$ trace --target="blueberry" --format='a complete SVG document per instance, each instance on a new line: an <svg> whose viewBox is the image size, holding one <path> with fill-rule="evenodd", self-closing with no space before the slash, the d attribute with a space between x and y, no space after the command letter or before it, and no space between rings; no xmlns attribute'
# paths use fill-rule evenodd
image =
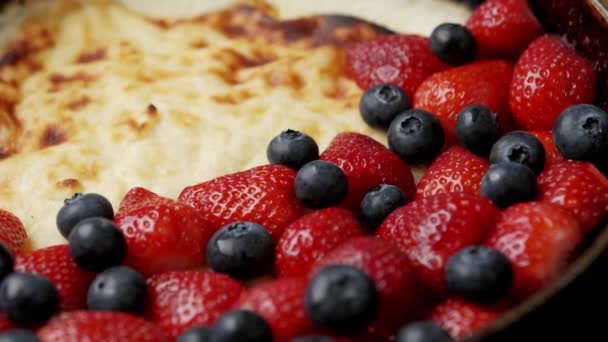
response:
<svg viewBox="0 0 608 342"><path fill-rule="evenodd" d="M22 329L11 329L13 330L8 330L0 334L0 342L39 342L37 335L31 331Z"/></svg>
<svg viewBox="0 0 608 342"><path fill-rule="evenodd" d="M233 310L225 313L218 318L211 330L211 340L221 342L268 342L272 341L272 335L271 328L265 320L257 314L251 311L245 310Z"/></svg>
<svg viewBox="0 0 608 342"><path fill-rule="evenodd" d="M127 266L117 266L105 270L96 277L89 287L87 295L87 306L89 310L107 311L126 312L126 313L139 314L143 312L147 297L147 286L145 278L138 272Z"/></svg>
<svg viewBox="0 0 608 342"><path fill-rule="evenodd" d="M483 105L475 104L464 108L458 115L456 122L456 135L459 142L463 147L477 155L482 156L488 156L492 146L500 136L497 114L493 112L487 107Z"/></svg>
<svg viewBox="0 0 608 342"><path fill-rule="evenodd" d="M333 341L335 340L330 337L318 335L312 335L308 336L301 336L291 339L290 342L335 342Z"/></svg>
<svg viewBox="0 0 608 342"><path fill-rule="evenodd" d="M13 271L14 261L14 260L10 251L0 242L0 281L9 274Z"/></svg>
<svg viewBox="0 0 608 342"><path fill-rule="evenodd" d="M302 167L296 175L294 188L296 196L306 207L313 209L319 209L333 206L339 204L346 196L348 189L348 182L345 173L336 165L326 161L317 160L308 163Z"/></svg>
<svg viewBox="0 0 608 342"><path fill-rule="evenodd" d="M93 217L79 222L74 228L69 236L69 247L72 258L77 265L86 270L94 272L100 272L107 268L121 264L126 256L127 248L126 241L123 234L111 220L100 217Z"/></svg>
<svg viewBox="0 0 608 342"><path fill-rule="evenodd" d="M224 273L241 280L248 280L261 275L269 269L273 262L274 248L274 243L271 234L262 226L256 223L248 222L236 222L227 225L218 230L211 238L208 242L206 251L207 263L211 269L217 272Z"/></svg>
<svg viewBox="0 0 608 342"><path fill-rule="evenodd" d="M310 136L295 130L288 129L272 139L267 148L267 157L271 164L281 164L296 170L300 169L305 164L319 158L319 150L317 144Z"/></svg>
<svg viewBox="0 0 608 342"><path fill-rule="evenodd" d="M6 276L0 285L0 310L5 313L8 318L18 324L41 324L47 321L58 310L60 300L58 291L54 285L47 278L34 274L15 272Z"/></svg>
<svg viewBox="0 0 608 342"><path fill-rule="evenodd" d="M367 193L363 199L360 207L361 219L364 224L369 227L374 228L380 225L388 215L392 213L396 209L406 204L408 200L402 190L398 187L393 185L382 184Z"/></svg>
<svg viewBox="0 0 608 342"><path fill-rule="evenodd" d="M602 159L608 157L608 113L593 105L587 104L573 105L567 109L559 116L554 125L553 132L554 141L558 149L563 156L568 159L591 162L601 165Z"/></svg>
<svg viewBox="0 0 608 342"><path fill-rule="evenodd" d="M391 150L397 154L404 161L410 163L426 163L432 161L440 152L444 144L444 131L439 121L430 113L426 111L418 109L412 109L401 114L393 120L388 130L388 144Z"/></svg>
<svg viewBox="0 0 608 342"><path fill-rule="evenodd" d="M446 265L445 274L448 289L455 295L460 296L473 302L483 304L488 304L494 302L502 297L511 289L513 282L513 270L510 261L505 255L498 251L486 246L472 246L460 250L449 258Z"/></svg>
<svg viewBox="0 0 608 342"><path fill-rule="evenodd" d="M354 267L342 265L336 265L323 268L313 276L306 291L305 302L305 308L310 318L320 326L341 335L349 336L358 334L362 331L375 319L379 304L378 292L374 283L365 273Z"/></svg>
<svg viewBox="0 0 608 342"><path fill-rule="evenodd" d="M398 331L395 342L454 342L454 339L442 328L433 322L429 321L416 321L418 322L413 322L403 327Z"/></svg>
<svg viewBox="0 0 608 342"><path fill-rule="evenodd" d="M64 205L59 211L56 218L56 224L61 234L67 239L74 226L79 222L87 218L96 217L104 217L108 219L113 219L114 215L113 209L111 203L104 197L98 194L92 193L83 194L81 193L77 193L73 195L73 197L65 200Z"/></svg>
<svg viewBox="0 0 608 342"><path fill-rule="evenodd" d="M190 328L182 333L177 337L176 342L211 342L210 332L210 328L199 326Z"/></svg>
<svg viewBox="0 0 608 342"><path fill-rule="evenodd" d="M429 42L433 54L444 62L451 65L459 65L467 63L474 59L477 51L477 43L475 38L469 29L462 25L451 23L445 23L438 26L432 31Z"/></svg>
<svg viewBox="0 0 608 342"><path fill-rule="evenodd" d="M516 203L532 200L536 197L537 191L537 183L536 176L530 168L522 164L516 163L499 163L501 164L492 164L482 179L481 186L481 195L489 199L500 208L504 208Z"/></svg>
<svg viewBox="0 0 608 342"><path fill-rule="evenodd" d="M543 171L545 163L546 155L544 147L538 139L529 133L522 131L513 131L501 137L492 147L490 154L490 162L493 164L505 162L511 162L523 164L531 168L535 174L539 174Z"/></svg>
<svg viewBox="0 0 608 342"><path fill-rule="evenodd" d="M363 120L370 126L380 128L388 128L393 119L402 112L411 108L411 101L408 95L398 86L390 84L379 84L368 89L363 95L360 100L359 107Z"/></svg>

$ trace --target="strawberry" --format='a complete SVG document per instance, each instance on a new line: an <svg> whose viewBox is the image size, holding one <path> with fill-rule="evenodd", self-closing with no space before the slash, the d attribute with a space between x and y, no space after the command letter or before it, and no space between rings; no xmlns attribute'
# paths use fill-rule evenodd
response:
<svg viewBox="0 0 608 342"><path fill-rule="evenodd" d="M349 239L332 251L328 253L316 263L312 270L311 275L323 267L331 265L347 265L356 267L365 272L373 279L379 292L380 306L378 316L371 329L377 333L392 332L418 315L420 309L419 292L419 282L408 258L398 247L389 242L380 240L373 237L364 236Z"/></svg>
<svg viewBox="0 0 608 342"><path fill-rule="evenodd" d="M70 253L68 245L56 245L28 252L23 252L16 255L14 266L15 271L25 272L37 274L48 278L58 289L60 296L60 309L64 311L85 309L88 287L95 277L94 273L85 271L77 266L72 259Z"/></svg>
<svg viewBox="0 0 608 342"><path fill-rule="evenodd" d="M536 137L543 145L545 149L546 154L545 169L552 165L556 163L564 160L564 158L559 151L554 143L553 136L551 131L530 131L528 133Z"/></svg>
<svg viewBox="0 0 608 342"><path fill-rule="evenodd" d="M161 328L169 336L174 338L187 329L199 325L210 325L238 299L245 289L243 285L226 275L204 271L190 270L192 271L175 271L154 275L148 279L148 292L149 296L146 317Z"/></svg>
<svg viewBox="0 0 608 342"><path fill-rule="evenodd" d="M266 165L253 168L249 170L227 175L205 182L185 188L179 196L180 200L194 207L211 225L216 230L229 223L237 221L251 221L262 225L269 230L276 242L287 225L301 215L303 207L296 197L294 191L294 183L296 172L288 167L280 165Z"/></svg>
<svg viewBox="0 0 608 342"><path fill-rule="evenodd" d="M6 315L2 313L1 315L0 313L0 333L2 333L8 330L14 329L19 327L14 323L15 322L10 321Z"/></svg>
<svg viewBox="0 0 608 342"><path fill-rule="evenodd" d="M166 342L170 340L153 324L139 317L124 313L96 311L74 311L61 314L52 319L43 327L37 333L41 341L48 342L54 341L61 342L100 341L113 341Z"/></svg>
<svg viewBox="0 0 608 342"><path fill-rule="evenodd" d="M602 174L598 170L593 164L576 161L564 161L553 165L546 169L538 178L540 197L541 201L558 205L564 208L576 217L580 225L581 230L586 233L593 229L608 212L608 179Z"/></svg>
<svg viewBox="0 0 608 342"><path fill-rule="evenodd" d="M362 134L349 132L338 134L332 141L326 150L321 154L320 159L331 162L342 168L348 178L348 194L342 205L358 212L361 201L367 192L381 184L388 184L397 186L402 189L408 199L414 198L415 184L413 176L408 166L395 154L374 139Z"/></svg>
<svg viewBox="0 0 608 342"><path fill-rule="evenodd" d="M13 255L21 251L27 239L27 234L23 225L19 218L7 211L0 209L0 242L4 244Z"/></svg>
<svg viewBox="0 0 608 342"><path fill-rule="evenodd" d="M529 130L548 130L552 129L554 122L563 110L575 104L594 102L597 75L590 62L580 55L569 45L557 36L543 35L532 42L522 54L516 64L511 84L510 99L510 107L517 123L522 127Z"/></svg>
<svg viewBox="0 0 608 342"><path fill-rule="evenodd" d="M212 233L211 228L195 210L186 204L170 199L159 196L143 188L134 188L127 193L121 203L115 217L115 223L123 233L127 242L128 249L125 263L147 276L165 271L189 268L200 266L204 263L204 255L206 244Z"/></svg>
<svg viewBox="0 0 608 342"><path fill-rule="evenodd" d="M483 104L489 108L498 115L498 119L502 132L508 131L512 125L508 107L509 85L513 69L510 63L498 60L476 62L437 73L426 79L420 86L414 96L414 107L426 110L434 114L441 123L444 129L446 137L446 143L450 145L456 143L455 128L457 116L464 107L474 104Z"/></svg>
<svg viewBox="0 0 608 342"><path fill-rule="evenodd" d="M513 297L518 298L523 298L539 290L557 278L566 267L568 258L581 240L582 235L576 219L566 211L554 205L540 202L528 202L514 205L504 210L500 215L498 221L487 237L486 244L505 254L512 263L514 274Z"/></svg>
<svg viewBox="0 0 608 342"><path fill-rule="evenodd" d="M530 9L526 0L488 0L477 8L466 23L466 27L472 32L476 39L480 55L487 57L494 57L515 58L537 37L542 34L543 30L541 25Z"/></svg>
<svg viewBox="0 0 608 342"><path fill-rule="evenodd" d="M493 226L496 221L499 211L490 201L478 195L467 193L444 193L433 196L421 198L393 212L383 223L377 231L377 235L382 239L395 242L406 253L424 284L428 293L435 296L440 296L446 294L445 274L445 266L448 258L452 256L455 252L465 247L482 242L488 230Z"/></svg>
<svg viewBox="0 0 608 342"><path fill-rule="evenodd" d="M453 146L445 151L434 161L418 183L416 197L419 198L432 196L440 193L461 192L479 193L482 178L489 167L489 162L483 158L476 155L458 146Z"/></svg>
<svg viewBox="0 0 608 342"><path fill-rule="evenodd" d="M331 250L348 238L365 234L356 217L351 212L340 208L326 208L303 216L289 225L279 240L276 247L275 264L276 273L280 277L301 277L307 275L311 266L327 252Z"/></svg>
<svg viewBox="0 0 608 342"><path fill-rule="evenodd" d="M407 94L412 95L424 79L436 72L447 69L447 65L434 56L430 48L428 38L416 35L386 35L352 46L346 50L346 73L363 89L367 89L379 83L388 83L397 85L404 89Z"/></svg>
<svg viewBox="0 0 608 342"><path fill-rule="evenodd" d="M498 318L498 313L494 310L470 303L458 298L449 298L434 308L430 315L430 319L434 321L456 339L461 340L491 325Z"/></svg>

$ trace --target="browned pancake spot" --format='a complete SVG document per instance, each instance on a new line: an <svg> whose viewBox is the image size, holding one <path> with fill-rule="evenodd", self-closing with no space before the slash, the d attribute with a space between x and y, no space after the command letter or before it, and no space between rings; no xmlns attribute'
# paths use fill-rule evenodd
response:
<svg viewBox="0 0 608 342"><path fill-rule="evenodd" d="M76 62L82 64L92 63L98 61L105 59L107 56L107 50L104 48L100 48L95 50L90 51L86 51L80 54L77 59Z"/></svg>
<svg viewBox="0 0 608 342"><path fill-rule="evenodd" d="M40 142L40 147L43 148L52 146L60 144L67 140L67 136L65 132L59 127L55 125L51 124L51 125L47 126L42 135Z"/></svg>
<svg viewBox="0 0 608 342"><path fill-rule="evenodd" d="M146 113L150 116L152 117L157 115L158 114L158 110L156 106L153 104L149 104L146 110Z"/></svg>
<svg viewBox="0 0 608 342"><path fill-rule="evenodd" d="M69 110L73 111L77 111L85 108L91 101L91 100L88 96L84 95L83 96L73 101L69 102L66 106Z"/></svg>
<svg viewBox="0 0 608 342"><path fill-rule="evenodd" d="M246 90L238 90L240 91L235 90L225 94L220 94L211 96L211 98L214 102L222 104L230 104L232 105L241 103L254 96L254 94L249 91L245 89Z"/></svg>
<svg viewBox="0 0 608 342"><path fill-rule="evenodd" d="M68 178L57 182L56 185L60 188L64 188L69 189L74 192L79 192L83 190L83 186L79 180L77 179Z"/></svg>
<svg viewBox="0 0 608 342"><path fill-rule="evenodd" d="M50 90L52 92L60 90L63 85L69 84L77 82L81 82L87 85L92 82L98 78L96 76L92 75L79 71L72 75L67 75L56 73L52 74L49 78L50 83L51 82L52 86Z"/></svg>

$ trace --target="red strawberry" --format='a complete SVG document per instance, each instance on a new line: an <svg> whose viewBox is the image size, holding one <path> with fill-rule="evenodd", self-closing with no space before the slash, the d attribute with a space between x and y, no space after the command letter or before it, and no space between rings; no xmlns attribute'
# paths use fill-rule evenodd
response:
<svg viewBox="0 0 608 342"><path fill-rule="evenodd" d="M211 325L217 317L230 308L233 303L238 299L245 289L244 285L226 275L204 271L180 271L170 272L154 275L148 279L148 290L149 296L147 310L147 318L161 328L169 336L174 338L186 329L198 325Z"/></svg>
<svg viewBox="0 0 608 342"><path fill-rule="evenodd" d="M264 165L245 171L224 176L205 182L185 188L179 196L180 200L192 206L211 224L214 229L218 229L224 225L237 221L252 221L260 224L269 230L275 240L279 238L285 227L302 213L303 207L295 196L294 183L296 172L288 167L280 165Z"/></svg>
<svg viewBox="0 0 608 342"><path fill-rule="evenodd" d="M170 340L155 325L139 317L124 313L95 311L74 311L72 312L64 313L51 319L47 324L38 331L39 338L44 342L53 342L110 341L165 342Z"/></svg>
<svg viewBox="0 0 608 342"><path fill-rule="evenodd" d="M416 196L419 200L419 198L432 196L440 193L457 192L462 192L479 193L482 178L489 167L489 162L483 158L476 155L458 146L453 146L441 154L431 165L418 184Z"/></svg>
<svg viewBox="0 0 608 342"><path fill-rule="evenodd" d="M455 125L458 114L464 107L474 104L483 104L498 114L498 120L503 132L510 130L512 118L509 113L508 105L509 101L509 84L513 70L510 63L499 60L476 62L437 73L426 79L420 86L414 96L414 107L426 110L434 114L442 124L446 135L446 143L450 145L456 142L455 133Z"/></svg>
<svg viewBox="0 0 608 342"><path fill-rule="evenodd" d="M608 212L608 179L598 171L594 165L589 163L574 161L564 161L553 165L546 169L538 178L540 197L541 201L558 205L569 211L577 218L583 233L588 232L593 229Z"/></svg>
<svg viewBox="0 0 608 342"><path fill-rule="evenodd" d="M597 75L590 62L580 55L569 45L557 36L543 35L530 44L520 57L516 65L511 83L510 106L515 119L520 126L529 130L550 130L559 114L567 108L575 104L594 102Z"/></svg>
<svg viewBox="0 0 608 342"><path fill-rule="evenodd" d="M273 332L274 341L281 342L285 342L296 336L309 334L315 330L315 324L309 319L305 310L304 301L307 285L307 281L303 278L284 278L263 284L248 290L234 305L233 308L252 310L264 317L271 327Z"/></svg>
<svg viewBox="0 0 608 342"><path fill-rule="evenodd" d="M27 234L23 225L18 217L7 211L0 209L0 242L4 244L13 255L21 251L27 239Z"/></svg>
<svg viewBox="0 0 608 342"><path fill-rule="evenodd" d="M419 282L408 258L399 248L391 243L374 238L375 237L355 237L348 240L324 256L313 268L311 275L323 267L330 265L348 265L356 267L367 273L374 281L378 289L380 297L380 307L378 316L372 328L376 333L393 332L403 324L416 317L420 310Z"/></svg>
<svg viewBox="0 0 608 342"><path fill-rule="evenodd" d="M543 28L530 9L526 0L488 0L480 6L479 6L467 21L466 26L471 30L477 41L479 53L483 56L503 57L507 58L512 57L516 57L537 37L542 34Z"/></svg>
<svg viewBox="0 0 608 342"><path fill-rule="evenodd" d="M68 245L57 245L28 252L24 252L16 255L14 267L16 271L33 273L46 277L57 287L61 298L60 307L63 311L85 309L88 287L95 277L95 274L83 270L74 263L71 257Z"/></svg>
<svg viewBox="0 0 608 342"><path fill-rule="evenodd" d="M339 208L327 208L303 216L289 225L277 243L275 261L275 269L279 277L300 277L308 274L311 266L327 252L333 249L342 242L351 237L363 235L364 231L353 214L349 211Z"/></svg>
<svg viewBox="0 0 608 342"><path fill-rule="evenodd" d="M2 333L8 330L13 329L18 327L17 325L8 319L8 317L4 314L0 314L0 333Z"/></svg>
<svg viewBox="0 0 608 342"><path fill-rule="evenodd" d="M564 158L559 151L556 146L553 140L552 131L530 131L528 133L536 137L543 145L545 149L546 155L545 169L552 165L556 163L564 160Z"/></svg>
<svg viewBox="0 0 608 342"><path fill-rule="evenodd" d="M377 234L380 238L397 243L407 255L424 283L426 291L433 295L443 295L447 292L444 275L446 262L455 252L467 246L482 242L488 231L496 221L499 211L490 201L478 195L466 193L444 193L430 197L426 197L415 201L393 212L378 229Z"/></svg>
<svg viewBox="0 0 608 342"><path fill-rule="evenodd" d="M346 70L349 76L353 78L362 89L367 89L374 85L381 83L389 83L397 85L403 88L407 94L412 95L424 79L436 72L447 69L448 66L435 57L430 49L428 38L416 35L386 35L353 46L346 51Z"/></svg>
<svg viewBox="0 0 608 342"><path fill-rule="evenodd" d="M347 176L349 190L343 205L358 212L361 201L367 192L381 184L388 184L400 187L408 199L413 199L415 190L415 184L413 176L408 166L395 154L374 139L362 134L349 132L338 134L320 157L320 159L331 162L341 167Z"/></svg>
<svg viewBox="0 0 608 342"><path fill-rule="evenodd" d="M576 219L567 212L554 205L540 202L528 202L514 205L504 210L500 215L499 220L494 228L490 231L486 244L502 252L511 260L514 270L514 288L513 293L516 298L523 298L537 291L553 281L564 271L569 257L581 240L581 233Z"/></svg>
<svg viewBox="0 0 608 342"><path fill-rule="evenodd" d="M430 318L447 331L454 338L460 340L465 338L491 325L498 317L498 313L491 309L486 308L470 303L458 298L450 298L439 305L432 310Z"/></svg>
<svg viewBox="0 0 608 342"><path fill-rule="evenodd" d="M204 263L205 246L212 233L211 228L195 210L186 204L170 199L159 196L143 188L134 188L127 193L121 203L115 217L116 224L122 230L127 242L128 250L125 264L131 266L147 276L164 271L189 268L200 266Z"/></svg>

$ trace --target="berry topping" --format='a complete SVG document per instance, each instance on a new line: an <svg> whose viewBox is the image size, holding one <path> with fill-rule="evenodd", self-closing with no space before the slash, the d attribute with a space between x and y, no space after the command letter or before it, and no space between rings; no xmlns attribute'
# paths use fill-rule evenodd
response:
<svg viewBox="0 0 608 342"><path fill-rule="evenodd" d="M117 266L108 269L98 275L92 283L88 291L87 300L87 306L89 310L108 311L117 311L135 314L140 314L144 309L147 297L147 292L146 281L142 275L129 267L123 266Z"/></svg>
<svg viewBox="0 0 608 342"><path fill-rule="evenodd" d="M363 95L360 100L359 107L362 118L367 124L373 127L383 128L387 128L396 116L402 112L411 108L411 101L409 96L398 86L390 84L379 84L368 89Z"/></svg>
<svg viewBox="0 0 608 342"><path fill-rule="evenodd" d="M270 328L265 320L258 315L250 311L244 310L238 310L224 313L214 325L211 331L211 341L234 342L265 342L272 341L272 336Z"/></svg>
<svg viewBox="0 0 608 342"><path fill-rule="evenodd" d="M373 281L368 275L354 267L341 265L324 267L314 275L306 291L306 309L310 317L314 322L323 327L342 335L354 335L362 331L375 319L379 304L378 292Z"/></svg>
<svg viewBox="0 0 608 342"><path fill-rule="evenodd" d="M284 165L293 169L296 170L300 169L304 164L319 158L319 149L315 141L309 135L294 130L288 129L272 139L267 148L267 157L270 163Z"/></svg>
<svg viewBox="0 0 608 342"><path fill-rule="evenodd" d="M64 205L57 214L56 223L60 233L67 239L75 224L87 218L98 217L103 217L112 220L114 217L114 212L111 203L104 197L98 194L92 193L82 194L84 193L76 193L70 198L64 200Z"/></svg>
<svg viewBox="0 0 608 342"><path fill-rule="evenodd" d="M588 104L581 104L572 106L562 112L556 121L553 128L553 133L555 144L563 156L568 159L592 162L599 162L601 158L608 156L608 113L598 107Z"/></svg>
<svg viewBox="0 0 608 342"><path fill-rule="evenodd" d="M405 112L397 117L390 126L388 132L388 144L391 150L397 154L401 159L409 163L426 163L432 161L440 152L444 144L444 132L440 122L430 113L426 111L418 109L414 109Z"/></svg>
<svg viewBox="0 0 608 342"><path fill-rule="evenodd" d="M445 23L436 27L432 32L430 38L430 47L434 55L446 63L452 65L461 65L472 61L475 57L477 49L477 44L473 35L469 29L459 24L449 23Z"/></svg>
<svg viewBox="0 0 608 342"><path fill-rule="evenodd" d="M0 309L13 321L20 324L41 324L47 321L59 308L60 297L56 287L46 278L35 274L15 272L5 277L0 286Z"/></svg>
<svg viewBox="0 0 608 342"><path fill-rule="evenodd" d="M295 179L295 192L296 196L306 207L314 209L320 209L336 205L343 201L347 194L348 190L348 182L347 177L340 167L330 162L320 160L313 161L303 166L298 172Z"/></svg>
<svg viewBox="0 0 608 342"><path fill-rule="evenodd" d="M405 205L409 200L400 188L392 185L382 184L368 192L361 203L360 214L362 222L369 228L375 228L381 224L388 215L398 208Z"/></svg>
<svg viewBox="0 0 608 342"><path fill-rule="evenodd" d="M70 253L76 264L83 269L94 272L100 272L107 268L121 264L126 256L127 250L127 245L123 234L111 220L100 217L93 217L81 221L75 225L69 236Z"/></svg>
<svg viewBox="0 0 608 342"><path fill-rule="evenodd" d="M552 131L531 131L527 133L532 135L538 139L543 145L545 150L546 157L545 164L545 168L556 163L564 160L564 158L559 151L556 146L553 139Z"/></svg>
<svg viewBox="0 0 608 342"><path fill-rule="evenodd" d="M454 342L451 336L442 328L436 324L430 321L416 321L418 322L413 322L401 328L398 332L395 341L398 342Z"/></svg>
<svg viewBox="0 0 608 342"><path fill-rule="evenodd" d="M21 221L14 215L7 211L0 209L0 241L13 255L21 251L27 239L27 234Z"/></svg>
<svg viewBox="0 0 608 342"><path fill-rule="evenodd" d="M546 154L543 144L535 137L527 132L519 131L514 131L502 136L492 147L490 155L490 162L494 164L499 163L508 162L519 163L528 166L535 174L540 174L545 166Z"/></svg>
<svg viewBox="0 0 608 342"><path fill-rule="evenodd" d="M13 272L14 264L14 260L12 255L10 251L1 243L0 244L0 282L1 282L3 278L12 272Z"/></svg>
<svg viewBox="0 0 608 342"><path fill-rule="evenodd" d="M176 342L211 342L210 328L199 326L188 329L177 337Z"/></svg>
<svg viewBox="0 0 608 342"><path fill-rule="evenodd" d="M12 329L0 334L0 342L40 342L40 341L35 333L27 330L21 329Z"/></svg>
<svg viewBox="0 0 608 342"><path fill-rule="evenodd" d="M493 112L487 107L483 105L472 105L464 108L458 115L456 122L456 134L458 141L463 147L477 155L482 156L488 156L490 152L491 147L500 136L497 114Z"/></svg>
<svg viewBox="0 0 608 342"><path fill-rule="evenodd" d="M532 200L537 196L537 181L536 176L530 168L523 164L506 162L506 163L492 164L482 179L481 186L481 195L491 200L497 207L504 208L516 203Z"/></svg>
<svg viewBox="0 0 608 342"><path fill-rule="evenodd" d="M256 223L250 222L234 222L223 227L214 234L208 242L206 251L207 259L207 263L211 269L218 272L227 274L237 279L244 280L248 280L261 275L268 271L273 262L274 246L274 242L272 237L268 231L262 226Z"/></svg>
<svg viewBox="0 0 608 342"><path fill-rule="evenodd" d="M471 335L491 325L497 318L497 313L493 310L467 302L461 299L455 298L450 298L439 305L432 310L430 318L449 333L452 337L458 340L462 340Z"/></svg>

